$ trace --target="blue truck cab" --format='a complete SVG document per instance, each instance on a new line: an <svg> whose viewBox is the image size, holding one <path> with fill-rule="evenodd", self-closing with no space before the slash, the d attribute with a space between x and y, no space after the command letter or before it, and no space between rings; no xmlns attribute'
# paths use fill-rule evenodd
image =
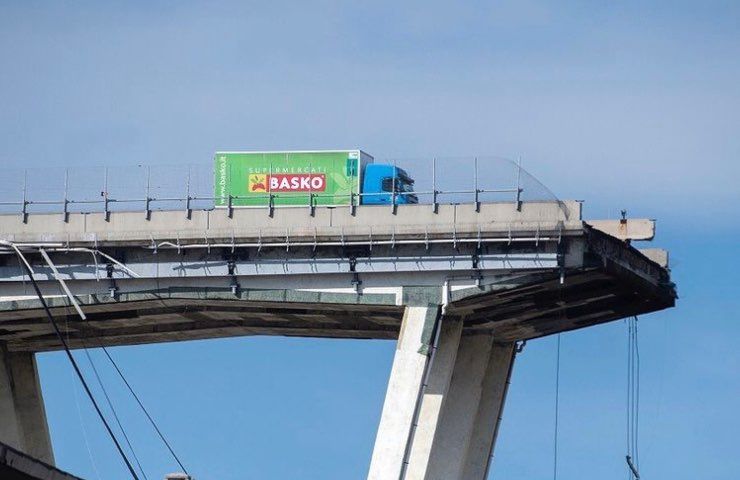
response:
<svg viewBox="0 0 740 480"><path fill-rule="evenodd" d="M395 199L395 204L414 204L418 203L418 198L414 191L414 180L408 175L406 171L396 166L384 164L366 164L363 177L362 190L363 194L361 204L368 205L375 205L392 204Z"/></svg>

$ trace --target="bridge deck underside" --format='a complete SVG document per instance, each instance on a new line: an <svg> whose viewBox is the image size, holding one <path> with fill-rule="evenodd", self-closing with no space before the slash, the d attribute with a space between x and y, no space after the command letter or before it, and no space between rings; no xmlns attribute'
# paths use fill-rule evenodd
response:
<svg viewBox="0 0 740 480"><path fill-rule="evenodd" d="M634 279L620 277L600 270L590 270L567 275L561 280L559 274L518 288L468 297L452 304L447 313L464 318L466 329L470 331L491 330L497 339L505 342L531 339L608 322L618 319L660 310L673 306L675 298L658 289L652 288Z"/></svg>
<svg viewBox="0 0 740 480"><path fill-rule="evenodd" d="M397 337L404 309L387 298L381 303L337 303L224 299L226 292L218 292L217 298L183 292L143 292L139 301L92 301L82 306L88 318L84 322L62 298L54 298L52 313L73 347L114 346L254 335L273 335L311 337L391 339ZM502 341L525 340L663 309L673 305L674 299L670 292L647 284L636 277L605 268L566 272L563 281L557 273L536 273L523 277L517 286L500 290L455 292L447 310L448 316L464 318L466 331L492 330ZM0 312L0 338L10 351L48 351L62 348L42 310L27 307Z"/></svg>

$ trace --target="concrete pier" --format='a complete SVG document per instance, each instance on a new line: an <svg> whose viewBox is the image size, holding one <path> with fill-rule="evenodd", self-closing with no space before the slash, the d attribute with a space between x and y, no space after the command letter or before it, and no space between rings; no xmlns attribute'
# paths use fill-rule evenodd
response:
<svg viewBox="0 0 740 480"><path fill-rule="evenodd" d="M368 475L368 480L385 480L398 479L405 459L406 450L417 412L417 407L428 363L433 330L439 318L439 307L435 305L423 307L410 306L406 308L398 340L384 404Z"/></svg>
<svg viewBox="0 0 740 480"><path fill-rule="evenodd" d="M429 370L427 381L419 407L418 419L409 442L410 451L406 466L406 479L425 479L434 440L448 393L462 332L462 322L453 318L441 321L439 337Z"/></svg>
<svg viewBox="0 0 740 480"><path fill-rule="evenodd" d="M53 465L54 460L41 388L36 365L35 354L26 352L8 352L2 348L0 352L0 440L12 447L22 451L48 464Z"/></svg>

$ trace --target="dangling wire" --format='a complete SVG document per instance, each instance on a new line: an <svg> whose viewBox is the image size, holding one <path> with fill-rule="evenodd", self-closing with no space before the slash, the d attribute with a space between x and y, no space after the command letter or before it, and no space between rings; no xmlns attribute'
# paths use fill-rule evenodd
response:
<svg viewBox="0 0 740 480"><path fill-rule="evenodd" d="M189 475L181 460L176 454L153 418L144 406L142 402L104 345L100 347L116 371L168 450L185 474ZM127 434L122 425L93 362L84 339L80 339L85 352L110 408L139 469L146 480L147 476L137 457ZM52 270L54 276L58 281L61 289L82 319L87 320L86 316L64 281L59 275L56 267L44 249L39 249L39 252ZM0 244L12 247L25 266L34 285L33 270L19 249L14 243L0 240ZM136 273L112 257L102 252L96 250L80 249L86 251L91 251L96 260L96 254L103 256L123 269L133 276L138 277ZM44 299L40 297L42 304ZM66 335L69 336L69 330Z"/></svg>
<svg viewBox="0 0 740 480"><path fill-rule="evenodd" d="M101 479L100 473L92 453L86 429L84 423L77 390L77 386L73 375L70 375L70 379L73 391L76 408L83 438L92 468L95 474L97 480ZM69 311L65 318L65 332L68 344L69 342ZM64 308L68 311L68 306Z"/></svg>
<svg viewBox="0 0 740 480"><path fill-rule="evenodd" d="M639 413L640 391L640 360L638 338L638 318L635 316L628 320L627 377L627 449L626 460L628 468L628 478L631 480L639 480Z"/></svg>
<svg viewBox="0 0 740 480"><path fill-rule="evenodd" d="M136 453L128 435L119 417L100 375L99 374L92 357L86 347L84 352L93 371L96 379L116 423L120 430L136 464L144 479L149 480Z"/></svg>
<svg viewBox="0 0 740 480"><path fill-rule="evenodd" d="M23 256L19 253L20 256L23 260L22 264L25 269L27 274L49 322L63 347L68 359L94 408L116 448L134 480L139 480L138 476L110 426L102 412L74 357L71 352L70 348L50 310L33 275L33 271Z"/></svg>
<svg viewBox="0 0 740 480"><path fill-rule="evenodd" d="M553 480L557 480L558 456L559 418L559 394L560 372L561 342L561 335L560 332L557 336L556 363L555 388L554 422L554 435L553 442L554 446L553 451Z"/></svg>
<svg viewBox="0 0 740 480"><path fill-rule="evenodd" d="M132 396L135 400L164 444L180 467L185 474L189 475L187 470L162 432L159 427L142 402L124 375L122 371L109 353L107 348L103 346L101 348L127 388Z"/></svg>

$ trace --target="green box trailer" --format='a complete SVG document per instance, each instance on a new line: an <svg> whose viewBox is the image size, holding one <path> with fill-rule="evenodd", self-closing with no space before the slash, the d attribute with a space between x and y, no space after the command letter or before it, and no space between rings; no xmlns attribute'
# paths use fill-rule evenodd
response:
<svg viewBox="0 0 740 480"><path fill-rule="evenodd" d="M272 198L272 205L308 205L311 200L315 206L335 206L355 204L359 205L363 174L366 165L373 162L373 157L358 149L353 150L220 152L215 153L215 206L219 208L234 207L267 206Z"/></svg>

